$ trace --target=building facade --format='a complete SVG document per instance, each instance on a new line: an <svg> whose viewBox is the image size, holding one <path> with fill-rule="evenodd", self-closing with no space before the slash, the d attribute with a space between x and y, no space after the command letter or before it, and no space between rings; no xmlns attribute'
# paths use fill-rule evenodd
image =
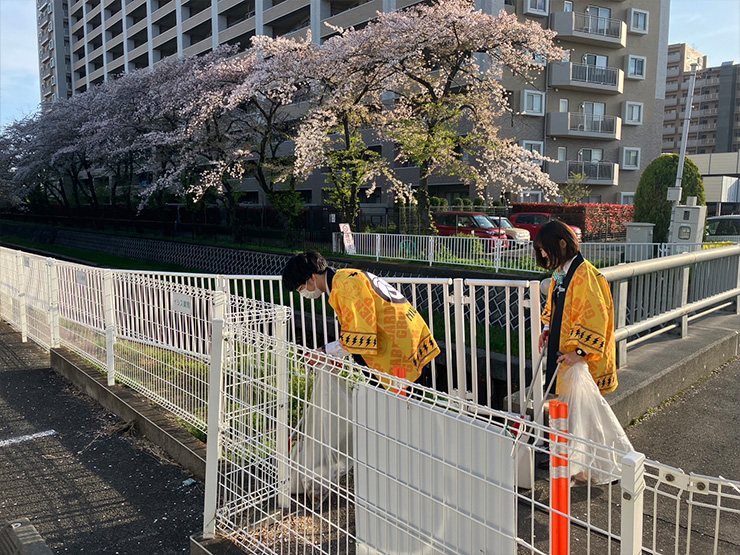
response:
<svg viewBox="0 0 740 555"><path fill-rule="evenodd" d="M550 64L529 83L506 76L505 81L516 115L502 122L501 133L556 161L543 163L543 167L557 183L567 183L573 174L583 174L593 202L631 203L642 169L660 153L665 93L669 0L479 0L480 8L494 15L503 10L557 31L557 44L569 52L565 61ZM56 7L70 1L68 38L71 55L71 90L77 94L120 73L153 66L167 56L201 55L221 44L238 44L244 49L255 34L303 38L309 29L315 41L324 40L334 32L323 23L344 27L361 26L380 12L402 9L417 3L413 0L42 0ZM476 193L453 177L440 177L430 181L430 194L451 200L456 197L473 197ZM324 178L319 173L305 183L302 192L307 204L322 205ZM382 188L363 204L363 210L392 206L394 200ZM266 199L255 183L248 180L244 185L252 201L261 205ZM398 167L399 178L410 183L419 179L416 167ZM392 144L370 145L392 161L395 152ZM533 201L540 200L540 191L530 191L523 198ZM486 193L494 199L501 193L492 183Z"/></svg>
<svg viewBox="0 0 740 555"><path fill-rule="evenodd" d="M663 152L676 153L680 151L691 68L691 63L698 63L698 66L687 141L687 154L701 154L735 152L740 151L740 65L727 62L718 67L707 67L707 57L683 43L669 45L666 78L666 102L663 133Z"/></svg>
<svg viewBox="0 0 740 555"><path fill-rule="evenodd" d="M68 98L72 93L72 80L68 0L37 0L37 20L40 78L41 100L42 106L50 103L59 98Z"/></svg>
<svg viewBox="0 0 740 555"><path fill-rule="evenodd" d="M708 215L740 214L740 151L720 153L698 154L690 154L690 159L695 163L702 177L705 193Z"/></svg>

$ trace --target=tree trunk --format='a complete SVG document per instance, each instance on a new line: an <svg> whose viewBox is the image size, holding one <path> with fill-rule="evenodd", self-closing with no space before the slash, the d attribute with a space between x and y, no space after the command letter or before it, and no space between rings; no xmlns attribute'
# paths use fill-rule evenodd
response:
<svg viewBox="0 0 740 555"><path fill-rule="evenodd" d="M429 163L425 161L421 164L420 173L419 187L416 194L419 223L419 232L431 235L434 231L432 225L429 207L428 173Z"/></svg>

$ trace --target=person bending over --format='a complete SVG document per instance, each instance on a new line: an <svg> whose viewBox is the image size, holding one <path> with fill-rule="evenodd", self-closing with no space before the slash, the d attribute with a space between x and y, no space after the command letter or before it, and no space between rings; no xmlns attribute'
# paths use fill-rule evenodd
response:
<svg viewBox="0 0 740 555"><path fill-rule="evenodd" d="M344 269L336 270L329 268L323 256L316 252L305 252L292 257L283 269L282 278L284 287L289 291L298 291L304 298L315 299L328 293L328 302L335 312L340 326L339 339L329 343L317 350L336 357L359 354L368 366L378 374L378 378L386 388L391 382L385 375L390 375L417 382L424 368L441 352L423 318L401 293L384 280L371 273L355 269Z"/></svg>

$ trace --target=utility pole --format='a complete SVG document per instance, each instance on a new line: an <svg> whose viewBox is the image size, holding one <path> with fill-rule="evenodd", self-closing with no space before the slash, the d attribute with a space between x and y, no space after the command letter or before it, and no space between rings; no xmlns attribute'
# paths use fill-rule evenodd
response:
<svg viewBox="0 0 740 555"><path fill-rule="evenodd" d="M691 115L695 86L696 74L698 61L690 64L691 69L688 92L685 103L682 136L675 185L674 187L669 187L667 193L667 200L672 203L671 218L668 233L668 240L672 243L678 241L678 236L684 236L686 228L675 230L675 223L682 196L682 182L685 158ZM688 204L695 205L695 198Z"/></svg>
<svg viewBox="0 0 740 555"><path fill-rule="evenodd" d="M668 194L673 206L677 206L680 201L682 193L682 181L684 165L690 122L695 86L696 74L698 63L690 64L691 70L688 93L686 100L685 111L678 165L676 179L673 193L669 190Z"/></svg>

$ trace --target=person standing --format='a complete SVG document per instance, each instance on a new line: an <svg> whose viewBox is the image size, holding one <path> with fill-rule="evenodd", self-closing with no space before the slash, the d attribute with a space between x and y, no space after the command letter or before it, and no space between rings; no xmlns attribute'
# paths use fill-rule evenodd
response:
<svg viewBox="0 0 740 555"><path fill-rule="evenodd" d="M552 221L542 227L533 241L533 246L537 263L542 267L553 272L545 307L542 313L543 330L539 338L539 350L547 349L546 375L548 384L559 363L566 369L581 361L586 361L590 373L602 395L612 392L618 388L616 365L616 348L614 336L614 308L609 286L604 276L588 261L582 256L576 235L569 226L559 221ZM560 377L558 375L558 387L555 391L559 391Z"/></svg>
<svg viewBox="0 0 740 555"><path fill-rule="evenodd" d="M386 388L391 382L385 375L400 377L416 383L424 368L441 352L423 318L401 293L384 280L371 273L355 269L344 269L336 270L329 268L323 256L316 252L306 252L293 257L287 262L282 274L283 285L289 291L298 291L304 298L315 299L324 294L329 294L329 304L335 311L340 327L339 339L329 343L318 350L335 357L360 355L368 366L378 374L378 378Z"/></svg>

